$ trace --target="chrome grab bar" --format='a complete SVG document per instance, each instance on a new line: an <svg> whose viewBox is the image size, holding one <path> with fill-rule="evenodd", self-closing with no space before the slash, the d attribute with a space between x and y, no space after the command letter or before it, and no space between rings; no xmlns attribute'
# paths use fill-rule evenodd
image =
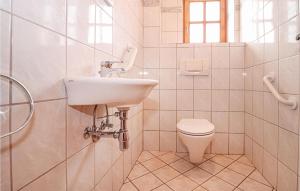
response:
<svg viewBox="0 0 300 191"><path fill-rule="evenodd" d="M271 82L273 82L275 78L274 73L269 73L271 74L266 75L263 77L263 81L268 88L277 100L282 103L286 105L288 105L292 107L291 109L295 110L297 107L297 101L292 97L291 97L287 99L282 97L275 88L272 84Z"/></svg>
<svg viewBox="0 0 300 191"><path fill-rule="evenodd" d="M20 82L14 78L3 74L0 74L0 77L3 78L7 79L15 83L24 90L24 91L26 95L28 100L29 100L30 112L25 121L19 128L14 131L12 131L3 135L0 135L0 139L3 138L7 137L16 133L20 131L26 127L30 121L33 116L34 112L34 102L32 96L26 87Z"/></svg>

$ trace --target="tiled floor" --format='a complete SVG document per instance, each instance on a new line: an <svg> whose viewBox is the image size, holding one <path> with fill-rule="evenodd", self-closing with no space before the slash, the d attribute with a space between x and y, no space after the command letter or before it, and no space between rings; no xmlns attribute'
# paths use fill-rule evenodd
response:
<svg viewBox="0 0 300 191"><path fill-rule="evenodd" d="M196 165L189 162L187 154L167 152L149 151L144 151L139 158L138 161L132 170L120 191L146 191L150 190L161 191L212 191L229 191L233 190L238 191L272 191L273 189L270 185L245 157L242 155L215 155L209 154L205 155L205 159L201 164Z"/></svg>

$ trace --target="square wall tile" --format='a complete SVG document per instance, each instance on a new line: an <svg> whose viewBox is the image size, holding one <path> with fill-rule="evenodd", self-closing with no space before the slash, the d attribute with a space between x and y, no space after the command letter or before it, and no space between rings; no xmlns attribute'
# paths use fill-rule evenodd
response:
<svg viewBox="0 0 300 191"><path fill-rule="evenodd" d="M212 121L211 112L196 111L194 111L194 118L197 119L207 119L208 121Z"/></svg>
<svg viewBox="0 0 300 191"><path fill-rule="evenodd" d="M229 132L232 133L244 133L244 113L242 112L230 112L230 125Z"/></svg>
<svg viewBox="0 0 300 191"><path fill-rule="evenodd" d="M176 90L160 90L160 109L163 110L176 110Z"/></svg>
<svg viewBox="0 0 300 191"><path fill-rule="evenodd" d="M175 153L176 149L176 132L170 132L160 131L160 151L174 151Z"/></svg>
<svg viewBox="0 0 300 191"><path fill-rule="evenodd" d="M159 150L159 131L144 131L144 150L153 151Z"/></svg>
<svg viewBox="0 0 300 191"><path fill-rule="evenodd" d="M230 89L239 90L244 90L244 69L230 69Z"/></svg>
<svg viewBox="0 0 300 191"><path fill-rule="evenodd" d="M233 90L231 91L230 92L230 111L244 111L245 101L244 91L238 90Z"/></svg>
<svg viewBox="0 0 300 191"><path fill-rule="evenodd" d="M160 73L159 77L160 81L159 85L160 89L176 89L176 79L177 75L176 73L176 69L160 69Z"/></svg>
<svg viewBox="0 0 300 191"><path fill-rule="evenodd" d="M102 138L102 139L98 141L95 145L95 182L97 183L101 181L101 180L109 170L111 168L112 162L112 142L114 141L108 138ZM103 153L106 153L104 156Z"/></svg>
<svg viewBox="0 0 300 191"><path fill-rule="evenodd" d="M159 114L161 112L154 110L144 110L144 130L159 130L159 117L160 119Z"/></svg>
<svg viewBox="0 0 300 191"><path fill-rule="evenodd" d="M299 54L299 42L297 42L295 37L300 31L299 19L299 15L295 17L294 18L283 24L279 27L279 57L280 59L290 57ZM285 4L290 3L291 3L292 6L292 1L295 5L297 1L298 0L292 0L289 2L283 1L285 0L280 0L280 2L284 2ZM291 6L290 8L292 10L296 8Z"/></svg>
<svg viewBox="0 0 300 191"><path fill-rule="evenodd" d="M229 69L213 69L212 72L212 89L229 89Z"/></svg>
<svg viewBox="0 0 300 191"><path fill-rule="evenodd" d="M244 68L244 55L245 47L243 46L240 47L238 46L234 47L230 47L230 68Z"/></svg>
<svg viewBox="0 0 300 191"><path fill-rule="evenodd" d="M85 190L91 190L94 186L94 147L95 146L91 145L84 149L67 160L67 189L70 190L78 191Z"/></svg>
<svg viewBox="0 0 300 191"><path fill-rule="evenodd" d="M224 133L228 133L229 125L229 113L227 112L212 112L212 123L213 123L215 127L215 131L217 132Z"/></svg>
<svg viewBox="0 0 300 191"><path fill-rule="evenodd" d="M176 131L176 111L160 111L160 121L159 119L160 126L160 130L165 131Z"/></svg>
<svg viewBox="0 0 300 191"><path fill-rule="evenodd" d="M159 48L144 48L144 68L159 68Z"/></svg>
<svg viewBox="0 0 300 191"><path fill-rule="evenodd" d="M39 178L23 188L21 189L24 191L29 191L40 190L49 191L53 190L60 191L65 191L67 186L66 185L66 164L65 162L57 166L50 171L40 177Z"/></svg>
<svg viewBox="0 0 300 191"><path fill-rule="evenodd" d="M228 111L229 109L229 91L227 90L212 90L212 110L215 111Z"/></svg>
<svg viewBox="0 0 300 191"><path fill-rule="evenodd" d="M212 49L212 68L229 68L229 51L229 47L227 46L214 46L213 44Z"/></svg>
<svg viewBox="0 0 300 191"><path fill-rule="evenodd" d="M72 107L68 106L67 109L67 156L70 156L78 152L89 144L93 141L89 139L86 139L82 136L83 130L87 127L91 125L92 118L91 115L86 114L92 112L91 107Z"/></svg>
<svg viewBox="0 0 300 191"><path fill-rule="evenodd" d="M172 68L176 68L176 48L160 48L160 68L168 68L168 69Z"/></svg>
<svg viewBox="0 0 300 191"><path fill-rule="evenodd" d="M299 64L300 60L300 56L298 55L299 56L295 56L284 59L279 61L279 89L280 93L299 94L299 89L300 85L299 80L300 73L299 71L300 69Z"/></svg>
<svg viewBox="0 0 300 191"><path fill-rule="evenodd" d="M64 37L55 33L16 17L13 23L13 32L14 40L12 46L13 47L12 54L13 66L12 75L27 86L35 101L49 99L65 98L65 89L63 79L66 74L66 46ZM13 87L13 102L22 102L26 99L19 90ZM29 50L28 45L29 44L31 45ZM49 76L46 79L45 76Z"/></svg>
<svg viewBox="0 0 300 191"><path fill-rule="evenodd" d="M194 96L193 94L193 90L177 90L177 110L193 110L193 104L194 106L193 100Z"/></svg>
<svg viewBox="0 0 300 191"><path fill-rule="evenodd" d="M295 133L298 134L299 124L299 111L298 109L294 110L291 109L290 106L285 105L281 103L279 103L279 126L285 129ZM281 95L287 98L291 97L297 101L298 103L299 97L295 95L285 95L283 94Z"/></svg>
<svg viewBox="0 0 300 191"><path fill-rule="evenodd" d="M18 133L12 136L12 166L13 190L21 189L20 188L49 170L61 162L65 160L66 152L66 139L65 109L66 105L65 100L54 101L35 103L35 115L31 122L26 128L27 130ZM25 105L17 105L12 107L12 131L17 129L24 120L19 116L26 116L28 112L28 107L26 103Z"/></svg>
<svg viewBox="0 0 300 191"><path fill-rule="evenodd" d="M244 134L229 134L229 154L243 154L244 152Z"/></svg>
<svg viewBox="0 0 300 191"><path fill-rule="evenodd" d="M161 14L162 20L162 24L161 22L162 27L162 31L177 31L177 24L178 26L177 19L177 14L176 12L172 13L174 12L162 12L162 16Z"/></svg>
<svg viewBox="0 0 300 191"><path fill-rule="evenodd" d="M292 170L295 172L297 172L298 159L298 135L280 128L279 131L278 151L278 158L281 162L287 166Z"/></svg>
<svg viewBox="0 0 300 191"><path fill-rule="evenodd" d="M194 110L205 111L211 111L211 90L194 90Z"/></svg>
<svg viewBox="0 0 300 191"><path fill-rule="evenodd" d="M277 189L278 191L293 190L297 190L297 177L296 173L295 173L289 169L283 164L280 162L278 162L278 174L277 181L278 179L277 185Z"/></svg>
<svg viewBox="0 0 300 191"><path fill-rule="evenodd" d="M159 109L159 102L160 100L159 95L160 97L159 92L159 90L152 90L148 97L144 100L144 109L148 109L157 110Z"/></svg>
<svg viewBox="0 0 300 191"><path fill-rule="evenodd" d="M95 75L96 70L97 71L96 67L94 63L94 49L90 47L77 42L73 40L68 39L67 42L67 75L68 77L79 76L88 76Z"/></svg>
<svg viewBox="0 0 300 191"><path fill-rule="evenodd" d="M259 118L255 117L253 117L253 124L252 122L253 127L252 131L253 135L253 140L257 142L258 144L263 145L263 129L264 131L263 127L264 123L263 125L263 120Z"/></svg>
<svg viewBox="0 0 300 191"><path fill-rule="evenodd" d="M1 74L4 74L8 75L10 70L10 61L11 47L10 43L11 35L11 16L7 13L1 10L0 15L1 21L0 25L1 29L1 39L0 52L1 56L0 61L0 68ZM1 79L0 84L1 97L0 98L0 105L8 104L9 102L9 81L7 80ZM0 7L4 6L6 1L4 3L4 1L0 3Z"/></svg>
<svg viewBox="0 0 300 191"><path fill-rule="evenodd" d="M160 27L144 27L144 46L147 47L159 47L160 41Z"/></svg>
<svg viewBox="0 0 300 191"><path fill-rule="evenodd" d="M155 7L144 7L144 26L160 26L160 10L159 6Z"/></svg>
<svg viewBox="0 0 300 191"><path fill-rule="evenodd" d="M93 46L94 46L95 40L95 30L91 30L94 26L91 29L91 23L89 22L95 22L95 9L94 2L91 0L87 1L73 0L69 0L67 6L67 25L68 29L67 33L68 36L88 45ZM81 7L77 11L73 11L75 7ZM60 20L61 17L58 17L58 20Z"/></svg>
<svg viewBox="0 0 300 191"><path fill-rule="evenodd" d="M209 73L209 76L194 76L194 89L205 89L207 90L212 88L212 84L211 86L212 82L211 76Z"/></svg>
<svg viewBox="0 0 300 191"><path fill-rule="evenodd" d="M222 133L216 133L214 138L212 142L212 153L221 154L228 154L229 140L228 134Z"/></svg>
<svg viewBox="0 0 300 191"><path fill-rule="evenodd" d="M264 151L262 147L255 142L253 142L253 163L254 165L260 173L262 173L263 165L263 155Z"/></svg>
<svg viewBox="0 0 300 191"><path fill-rule="evenodd" d="M193 76L186 76L179 74L177 74L177 89L193 89L194 87L194 80Z"/></svg>
<svg viewBox="0 0 300 191"><path fill-rule="evenodd" d="M269 152L264 152L263 169L263 174L264 176L273 187L276 187L277 183L277 159L273 156L268 153Z"/></svg>
<svg viewBox="0 0 300 191"><path fill-rule="evenodd" d="M273 94L265 92L264 95L264 115L263 115L265 120L274 124L278 124L278 117L279 105L277 100L273 95Z"/></svg>
<svg viewBox="0 0 300 191"><path fill-rule="evenodd" d="M265 151L266 151L273 155L273 156L277 156L278 150L278 126L272 124L267 122L264 122L264 147Z"/></svg>
<svg viewBox="0 0 300 191"><path fill-rule="evenodd" d="M66 33L65 28L66 30L66 20L60 18L66 18L66 5L65 1L37 1L39 2L29 1L25 2L21 0L15 0L17 1L12 1L13 5L13 12L18 15L29 20L44 26L60 33L64 34ZM80 7L83 8L79 10L83 11L81 13L84 11L84 7ZM37 10L36 7L40 7ZM81 16L85 16L83 13Z"/></svg>
<svg viewBox="0 0 300 191"><path fill-rule="evenodd" d="M9 139L5 138L0 141L0 161L1 169L0 167L1 179L0 188L4 190L6 190L10 191L11 185L11 171L10 173L11 165L11 152L9 148L10 143ZM0 122L1 130L1 134L8 133L10 124L8 119L10 118L9 107L7 106L2 106L4 107L0 107L0 110L4 112L5 111L6 111L4 115L4 113L2 114L3 118L1 118Z"/></svg>

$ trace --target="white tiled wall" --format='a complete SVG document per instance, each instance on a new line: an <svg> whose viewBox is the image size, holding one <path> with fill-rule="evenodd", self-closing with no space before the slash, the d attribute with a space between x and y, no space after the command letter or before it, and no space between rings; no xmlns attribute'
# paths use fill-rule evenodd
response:
<svg viewBox="0 0 300 191"><path fill-rule="evenodd" d="M119 152L119 144L117 140L110 138L104 138L95 144L89 139L84 139L82 135L84 128L92 123L91 115L93 107L68 107L63 78L67 76L94 75L99 69L99 65L102 60L113 59L119 60L127 46L135 46L139 49L136 62L132 70L125 76L132 77L138 77L143 68L143 2L139 0L113 0L113 9L107 6L103 0L61 0L45 1L0 0L1 45L0 52L1 57L0 66L1 73L12 75L26 85L32 94L35 101L35 114L33 120L26 129L10 138L1 140L1 175L0 190L7 191L14 190L35 191L42 190L57 191L76 190L80 191L103 190L119 190L123 182L142 149L143 106L140 105L131 109L128 122L130 137L130 149L124 152ZM24 120L28 112L28 106L24 102L24 96L14 84L10 89L6 81L1 80L1 111L6 111L4 118L1 117L1 134L17 128ZM103 107L99 111L99 115L103 114ZM114 122L118 128L118 118Z"/></svg>
<svg viewBox="0 0 300 191"><path fill-rule="evenodd" d="M262 80L263 76L274 71L275 77L274 85L285 98L294 97L299 103L299 43L295 39L296 35L300 33L299 10L299 0L267 0L269 1L255 0L251 1L245 0L241 0L241 14L242 40L247 42L245 60L245 74L246 72L245 84L245 152L248 158L252 160L258 169L266 178L270 183L280 191L294 191L299 189L299 167L299 107L295 110L291 110L288 106L279 103L264 85Z"/></svg>
<svg viewBox="0 0 300 191"><path fill-rule="evenodd" d="M174 45L166 44L158 46L144 46L144 60L145 66L144 70L148 75L149 78L154 78L159 80L159 86L155 88L147 99L144 104L144 150L156 150L186 152L186 149L176 135L176 123L182 118L205 118L213 122L216 128L216 136L211 146L209 147L208 152L220 153L241 154L244 152L244 61L244 44L240 43L228 43L224 44L197 44L193 45L181 44ZM209 61L210 71L208 76L184 76L179 73L180 64L184 61L193 59L205 59Z"/></svg>

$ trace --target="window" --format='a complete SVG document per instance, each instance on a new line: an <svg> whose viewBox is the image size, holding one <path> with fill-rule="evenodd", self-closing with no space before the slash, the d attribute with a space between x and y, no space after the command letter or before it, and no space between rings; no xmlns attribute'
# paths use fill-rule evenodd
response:
<svg viewBox="0 0 300 191"><path fill-rule="evenodd" d="M226 35L226 0L184 0L184 43L192 43L213 42L227 42Z"/></svg>

